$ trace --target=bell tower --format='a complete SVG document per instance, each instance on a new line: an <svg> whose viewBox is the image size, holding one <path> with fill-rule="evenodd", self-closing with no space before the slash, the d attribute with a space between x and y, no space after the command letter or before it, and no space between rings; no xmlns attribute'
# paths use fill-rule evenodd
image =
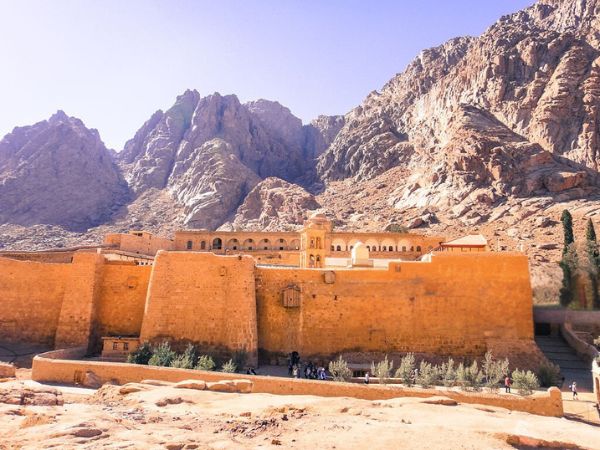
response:
<svg viewBox="0 0 600 450"><path fill-rule="evenodd" d="M300 266L304 268L321 268L325 267L325 256L327 255L330 244L330 235L332 228L331 222L322 214L315 213L305 222L303 230L301 232L301 245Z"/></svg>

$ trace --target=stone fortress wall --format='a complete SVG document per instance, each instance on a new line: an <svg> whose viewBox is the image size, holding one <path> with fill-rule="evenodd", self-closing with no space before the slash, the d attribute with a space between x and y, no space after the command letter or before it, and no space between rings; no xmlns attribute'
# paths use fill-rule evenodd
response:
<svg viewBox="0 0 600 450"><path fill-rule="evenodd" d="M323 218L317 218L300 234L300 248L296 250L251 250L253 258L236 249L222 256L206 249L197 251L184 250L176 252L177 241L153 239L149 234L137 232L126 238L108 237L102 249L73 251L70 262L36 262L0 257L0 339L43 343L57 348L86 347L91 354L99 352L104 336L131 336L157 343L166 339L181 348L190 341L222 358L244 349L251 363L266 362L295 350L305 357L329 357L342 352L420 352L444 355L480 356L499 341L517 343L514 348L529 349L533 347L532 299L527 258L522 254L484 251L481 245L474 251L433 251L433 244L440 239L399 233L383 233L373 256L392 246L388 253L396 253L396 244L384 244L385 239L406 239L407 258L387 259L385 269L372 266L324 267L306 266L336 251L335 236ZM378 232L346 239L346 245L366 251L357 241L378 238ZM155 258L146 255L157 250L150 243L162 242L167 248L159 250ZM414 252L428 253L416 261L409 253L409 243ZM276 254L282 255L280 266L269 261ZM254 240L262 235L254 233L245 238Z"/></svg>

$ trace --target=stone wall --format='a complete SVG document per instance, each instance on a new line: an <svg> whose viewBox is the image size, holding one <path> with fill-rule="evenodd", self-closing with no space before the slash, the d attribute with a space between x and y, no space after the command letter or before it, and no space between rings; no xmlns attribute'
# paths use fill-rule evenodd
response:
<svg viewBox="0 0 600 450"><path fill-rule="evenodd" d="M539 415L561 417L563 413L561 394L557 387L551 388L546 392L539 392L527 397L481 393L472 393L449 390L444 390L394 387L378 385L365 386L360 384L261 376L253 376L249 377L244 375L129 364L61 359L62 358L77 357L83 353L81 349L52 352L36 356L33 361L32 379L39 382L47 382L73 384L92 374L94 379L103 383L110 382L121 384L151 379L175 382L192 379L208 381L244 378L253 382L253 393L266 393L280 395L313 395L329 397L350 397L368 400L382 400L400 397L418 397L445 396L462 403L486 405L505 408Z"/></svg>
<svg viewBox="0 0 600 450"><path fill-rule="evenodd" d="M533 341L532 299L527 258L520 254L498 253L472 253L468 254L435 254L430 262L403 262L390 264L389 270L324 270L257 268L257 301L259 342L262 355L287 354L294 349L304 357L317 357L352 351L402 352L407 351L453 355L481 355L485 352L487 339L505 339ZM300 307L283 307L283 290L296 286L301 292Z"/></svg>
<svg viewBox="0 0 600 450"><path fill-rule="evenodd" d="M249 358L249 363L255 365L257 361L257 328L255 294L254 259L248 256L217 256L211 253L181 252L170 252L160 251L157 256L152 270L140 340L156 342L167 339L180 348L187 342L193 342L200 345L203 351L208 351L228 357L235 351L245 350Z"/></svg>
<svg viewBox="0 0 600 450"><path fill-rule="evenodd" d="M145 304L151 271L151 266L142 266L126 264L104 264L100 284L100 300L98 306L95 336L140 336Z"/></svg>
<svg viewBox="0 0 600 450"><path fill-rule="evenodd" d="M44 344L53 345L65 290L66 282L70 270L71 264L51 264L0 258L0 340L12 342L33 342Z"/></svg>

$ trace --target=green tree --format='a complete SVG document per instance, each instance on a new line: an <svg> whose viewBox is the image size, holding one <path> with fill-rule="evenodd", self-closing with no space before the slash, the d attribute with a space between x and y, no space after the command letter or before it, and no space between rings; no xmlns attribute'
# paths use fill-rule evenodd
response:
<svg viewBox="0 0 600 450"><path fill-rule="evenodd" d="M574 277L577 267L577 256L574 243L574 238L572 222L572 216L568 210L564 210L561 217L561 221L563 225L564 241L562 258L559 264L563 272L562 286L560 290L560 302L562 306L567 306L573 301L574 293Z"/></svg>
<svg viewBox="0 0 600 450"><path fill-rule="evenodd" d="M345 381L349 380L352 376L352 372L349 368L346 361L340 355L338 359L330 362L328 367L334 381Z"/></svg>
<svg viewBox="0 0 600 450"><path fill-rule="evenodd" d="M376 366L373 361L371 367L371 374L378 378L380 384L387 384L391 376L392 371L393 367L393 361L389 361L387 355L386 355L384 360L379 362Z"/></svg>
<svg viewBox="0 0 600 450"><path fill-rule="evenodd" d="M203 355L198 358L198 361L195 367L196 370L202 370L211 371L215 369L216 365L216 364L211 356L205 355Z"/></svg>
<svg viewBox="0 0 600 450"><path fill-rule="evenodd" d="M170 366L172 361L176 358L177 354L172 350L168 341L165 341L153 349L153 354L149 361L148 360L148 365L157 366L161 366L166 367Z"/></svg>
<svg viewBox="0 0 600 450"><path fill-rule="evenodd" d="M596 237L594 226L591 218L587 221L586 236L586 247L588 259L588 274L590 279L593 299L593 308L600 308L600 296L598 292L598 278L600 270L600 253Z"/></svg>
<svg viewBox="0 0 600 450"><path fill-rule="evenodd" d="M170 366L177 368L191 369L194 367L196 356L196 351L194 346L190 343L186 348L183 354L178 355L171 361Z"/></svg>
<svg viewBox="0 0 600 450"><path fill-rule="evenodd" d="M565 254L568 250L569 245L574 243L573 224L572 217L571 213L567 210L563 210L561 217L561 221L563 225L564 242L563 249L563 254Z"/></svg>
<svg viewBox="0 0 600 450"><path fill-rule="evenodd" d="M130 353L127 358L127 362L137 364L147 365L152 356L152 350L149 342L143 342L135 351Z"/></svg>

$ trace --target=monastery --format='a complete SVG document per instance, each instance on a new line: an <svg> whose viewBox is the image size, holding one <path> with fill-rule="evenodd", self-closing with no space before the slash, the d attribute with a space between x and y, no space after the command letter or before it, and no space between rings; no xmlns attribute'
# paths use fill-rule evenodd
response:
<svg viewBox="0 0 600 450"><path fill-rule="evenodd" d="M202 352L224 358L244 350L252 365L275 363L294 350L307 358L329 358L343 352L418 352L445 356L476 357L491 349L497 354L522 351L525 355L534 347L533 334L532 299L527 257L520 253L491 251L482 235L470 236L449 241L442 237L390 232L372 233L337 232L325 215L313 215L299 232L229 232L190 230L176 232L172 240L141 231L107 235L102 246L55 251L0 253L0 289L3 306L0 310L0 340L40 343L56 348L87 347L88 353L121 358L142 342L170 341L177 349L194 342Z"/></svg>

